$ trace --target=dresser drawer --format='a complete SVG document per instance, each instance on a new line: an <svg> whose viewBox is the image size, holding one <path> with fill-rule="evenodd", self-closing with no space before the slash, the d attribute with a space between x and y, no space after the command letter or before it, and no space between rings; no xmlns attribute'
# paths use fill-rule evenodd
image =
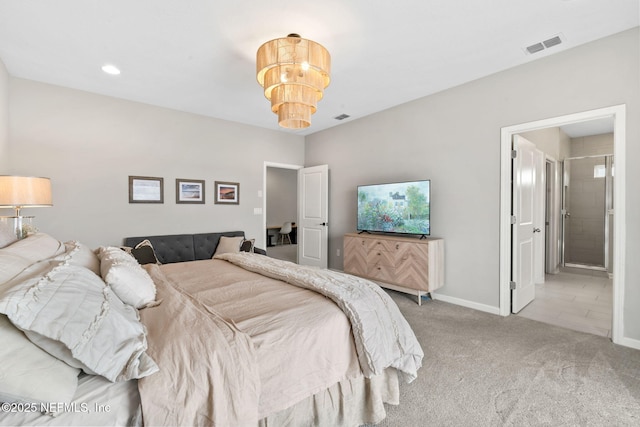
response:
<svg viewBox="0 0 640 427"><path fill-rule="evenodd" d="M373 250L368 251L367 256L367 265L380 265L391 266L395 265L396 258L394 253L384 250L380 247L374 247Z"/></svg>
<svg viewBox="0 0 640 427"><path fill-rule="evenodd" d="M396 269L392 266L376 264L368 264L367 274L371 279L386 282L393 282L396 274Z"/></svg>

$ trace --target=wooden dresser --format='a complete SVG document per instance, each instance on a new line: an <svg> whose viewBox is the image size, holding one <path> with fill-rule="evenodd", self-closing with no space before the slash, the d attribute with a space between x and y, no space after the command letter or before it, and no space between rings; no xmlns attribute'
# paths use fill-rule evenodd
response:
<svg viewBox="0 0 640 427"><path fill-rule="evenodd" d="M390 236L386 235L347 233L344 237L344 272L370 279L377 282L380 286L418 296L418 304L421 304L422 296L444 285L444 240L439 238L420 239L409 237Z"/></svg>

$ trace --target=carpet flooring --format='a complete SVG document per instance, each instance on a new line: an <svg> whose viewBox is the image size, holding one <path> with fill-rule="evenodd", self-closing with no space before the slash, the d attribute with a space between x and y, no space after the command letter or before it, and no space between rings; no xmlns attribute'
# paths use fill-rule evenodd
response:
<svg viewBox="0 0 640 427"><path fill-rule="evenodd" d="M640 351L612 344L608 338L562 328L517 316L502 317L438 301L429 301L418 307L414 298L393 291L389 291L414 330L425 352L424 360L417 379L412 384L401 383L400 406L387 405L387 417L379 427L427 426L640 426Z"/></svg>

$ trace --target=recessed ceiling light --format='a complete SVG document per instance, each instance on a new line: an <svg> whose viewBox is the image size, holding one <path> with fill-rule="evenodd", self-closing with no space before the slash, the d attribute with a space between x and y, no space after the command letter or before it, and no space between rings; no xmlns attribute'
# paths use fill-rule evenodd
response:
<svg viewBox="0 0 640 427"><path fill-rule="evenodd" d="M115 66L111 64L106 64L102 66L102 71L108 74L113 75L118 75L121 73L119 69Z"/></svg>

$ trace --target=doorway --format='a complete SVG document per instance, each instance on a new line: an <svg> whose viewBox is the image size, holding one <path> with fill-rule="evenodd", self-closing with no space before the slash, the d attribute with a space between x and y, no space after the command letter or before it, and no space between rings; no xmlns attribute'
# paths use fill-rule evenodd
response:
<svg viewBox="0 0 640 427"><path fill-rule="evenodd" d="M616 209L613 213L613 240L614 244L613 253L615 257L613 264L613 277L612 326L611 335L614 342L618 344L633 346L630 342L626 342L623 332L624 304L624 285L625 237L625 212L624 205L625 183L624 164L625 142L625 125L626 109L624 105L615 106L507 127L501 129L501 204L500 227L500 314L507 317L511 312L511 274L512 252L511 245L512 221L511 208L512 204L511 193L511 142L514 135L519 133L602 119L613 119L614 131L614 154L617 161L616 179L613 184L613 192L616 203Z"/></svg>
<svg viewBox="0 0 640 427"><path fill-rule="evenodd" d="M265 163L264 213L265 229L265 248L269 257L298 263L297 248L298 182L298 172L302 166L273 163ZM291 223L291 231L286 235L279 233L286 222Z"/></svg>

